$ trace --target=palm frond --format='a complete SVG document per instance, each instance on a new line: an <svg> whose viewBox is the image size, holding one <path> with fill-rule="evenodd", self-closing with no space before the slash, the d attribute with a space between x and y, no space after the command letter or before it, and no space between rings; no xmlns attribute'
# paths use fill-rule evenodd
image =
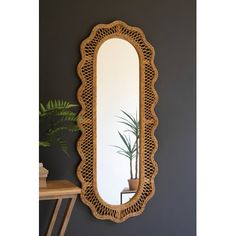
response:
<svg viewBox="0 0 236 236"><path fill-rule="evenodd" d="M79 105L69 103L69 102L61 100L50 100L45 104L47 105L42 105L44 104L40 103L40 108L39 110L40 116L44 116L51 113L53 114L59 111L64 110L66 110L65 111L74 107L76 107Z"/></svg>
<svg viewBox="0 0 236 236"><path fill-rule="evenodd" d="M75 104L71 104L70 102L62 100L49 100L45 105L41 103L40 102L39 109L39 115L40 121L45 122L43 123L47 122L50 126L46 131L44 134L43 141L40 141L39 145L42 147L47 147L51 146L55 144L58 144L62 151L68 155L69 155L68 150L68 148L65 142L61 137L64 131L73 132L75 132L80 130L79 126L79 118L77 114L77 113L72 110L73 108L79 106Z"/></svg>
<svg viewBox="0 0 236 236"><path fill-rule="evenodd" d="M39 141L39 146L46 147L50 147L51 145L52 144L48 141Z"/></svg>
<svg viewBox="0 0 236 236"><path fill-rule="evenodd" d="M133 145L131 142L130 136L128 136L124 134L121 134L118 130L118 133L125 147L124 148L119 146L113 145L112 146L117 148L118 149L117 153L124 156L129 158L131 160L133 159L135 154L136 148L135 142Z"/></svg>
<svg viewBox="0 0 236 236"><path fill-rule="evenodd" d="M79 129L77 125L72 125L68 126L62 126L54 128L50 128L48 131L47 135L49 136L51 135L55 135L55 134L63 131L67 131L74 132L79 131Z"/></svg>
<svg viewBox="0 0 236 236"><path fill-rule="evenodd" d="M133 115L122 110L120 111L126 116L124 117L119 116L117 117L121 120L118 122L124 124L130 128L125 131L130 132L131 132L136 136L140 135L139 134L139 121L137 119L137 113L136 115L136 119Z"/></svg>
<svg viewBox="0 0 236 236"><path fill-rule="evenodd" d="M70 156L68 151L68 147L66 143L62 138L58 138L57 141L62 151L69 157Z"/></svg>

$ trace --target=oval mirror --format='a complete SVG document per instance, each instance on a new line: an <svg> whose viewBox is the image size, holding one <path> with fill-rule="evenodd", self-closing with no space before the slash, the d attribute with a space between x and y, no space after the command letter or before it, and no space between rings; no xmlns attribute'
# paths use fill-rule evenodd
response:
<svg viewBox="0 0 236 236"><path fill-rule="evenodd" d="M157 164L154 159L154 155L157 149L157 141L154 135L154 131L157 125L157 119L154 109L158 99L154 85L157 78L157 72L154 62L154 49L147 41L143 33L139 28L129 26L121 21L115 21L110 24L100 24L94 27L89 37L82 42L81 47L82 59L78 66L78 74L82 81L77 96L82 108L80 114L80 126L82 134L77 144L77 149L82 159L77 170L78 177L82 184L81 199L85 204L89 206L94 216L99 219L108 219L118 223L122 222L131 217L142 213L147 203L155 191L154 177L157 173Z"/></svg>
<svg viewBox="0 0 236 236"><path fill-rule="evenodd" d="M113 205L118 205L126 202L135 195L138 187L139 175L138 171L139 169L139 58L135 48L128 41L117 38L113 38L105 41L99 48L97 56L97 105L96 109L97 113L97 184L98 192L104 201Z"/></svg>

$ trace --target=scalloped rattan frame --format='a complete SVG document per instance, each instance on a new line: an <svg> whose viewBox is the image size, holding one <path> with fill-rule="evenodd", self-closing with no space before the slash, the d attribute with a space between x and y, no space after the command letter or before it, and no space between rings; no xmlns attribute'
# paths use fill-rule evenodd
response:
<svg viewBox="0 0 236 236"><path fill-rule="evenodd" d="M81 198L84 203L89 206L93 214L96 218L110 220L118 223L122 222L130 217L138 215L142 213L148 200L152 197L155 191L154 178L158 171L158 165L154 159L154 155L158 148L158 144L153 131L157 128L158 120L154 108L158 100L158 96L155 90L154 84L158 77L158 73L154 63L154 48L148 43L142 30L136 27L131 27L121 21L115 21L109 24L100 24L94 27L89 37L82 42L81 49L82 59L78 65L77 72L82 81L82 84L77 93L78 100L82 107L80 114L80 125L82 130L82 134L77 144L77 149L82 159L80 164L77 169L77 175L82 184ZM120 205L111 205L105 202L99 195L97 190L96 175L96 59L98 50L102 43L110 38L121 38L130 42L135 48L139 56L140 64L140 166L139 189L133 198L127 203Z"/></svg>

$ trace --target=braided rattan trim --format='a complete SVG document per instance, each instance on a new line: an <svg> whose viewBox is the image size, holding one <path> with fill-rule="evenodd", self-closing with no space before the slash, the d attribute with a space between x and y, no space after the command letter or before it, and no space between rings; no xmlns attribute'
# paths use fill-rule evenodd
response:
<svg viewBox="0 0 236 236"><path fill-rule="evenodd" d="M158 100L158 96L154 85L158 77L158 73L154 63L154 48L148 43L142 30L138 28L129 26L121 21L115 21L109 24L100 24L94 27L89 37L82 42L81 49L82 59L77 67L78 74L82 81L82 84L77 93L77 97L82 109L80 113L80 125L82 129L82 134L77 144L77 150L82 159L77 169L77 175L82 184L81 198L84 203L89 206L93 214L96 218L110 220L118 223L122 222L130 217L138 215L142 213L148 200L152 197L155 191L154 179L158 170L158 165L154 159L154 155L158 147L158 143L154 134L155 128L157 127L158 121L154 108ZM97 190L96 175L96 60L98 50L101 44L109 38L121 38L130 42L136 49L138 53L140 61L140 164L139 189L133 198L127 203L120 205L111 205L105 202L99 195Z"/></svg>

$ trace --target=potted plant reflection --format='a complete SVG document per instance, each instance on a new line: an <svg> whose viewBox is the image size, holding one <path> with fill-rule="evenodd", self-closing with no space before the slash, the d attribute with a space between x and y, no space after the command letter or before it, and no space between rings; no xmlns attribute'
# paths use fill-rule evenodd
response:
<svg viewBox="0 0 236 236"><path fill-rule="evenodd" d="M119 136L122 142L122 146L112 145L117 148L117 153L128 158L129 159L130 173L130 179L128 179L129 187L130 190L137 190L138 188L139 183L138 172L139 150L139 138L140 128L139 121L137 117L137 111L135 117L130 113L121 110L123 116L118 116L119 120L119 123L121 123L125 125L126 129L122 134L119 130L118 132ZM133 161L135 161L135 167L133 171L133 168Z"/></svg>

